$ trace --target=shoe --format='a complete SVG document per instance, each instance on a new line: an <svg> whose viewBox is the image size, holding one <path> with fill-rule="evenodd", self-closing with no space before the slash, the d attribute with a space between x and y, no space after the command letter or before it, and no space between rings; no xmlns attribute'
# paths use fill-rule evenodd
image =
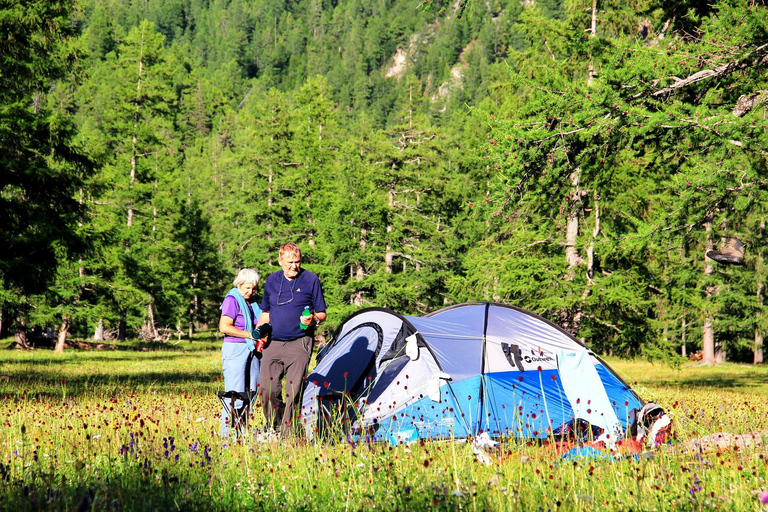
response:
<svg viewBox="0 0 768 512"><path fill-rule="evenodd" d="M719 263L728 264L743 265L746 245L737 238L732 237L724 247L718 251L708 251L705 256Z"/></svg>

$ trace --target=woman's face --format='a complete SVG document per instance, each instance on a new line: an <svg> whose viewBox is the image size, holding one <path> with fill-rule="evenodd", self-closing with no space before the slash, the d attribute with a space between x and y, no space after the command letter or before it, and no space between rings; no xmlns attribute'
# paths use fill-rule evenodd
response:
<svg viewBox="0 0 768 512"><path fill-rule="evenodd" d="M251 298L255 292L256 292L257 288L255 284L250 282L246 282L241 284L237 287L243 298L247 300Z"/></svg>

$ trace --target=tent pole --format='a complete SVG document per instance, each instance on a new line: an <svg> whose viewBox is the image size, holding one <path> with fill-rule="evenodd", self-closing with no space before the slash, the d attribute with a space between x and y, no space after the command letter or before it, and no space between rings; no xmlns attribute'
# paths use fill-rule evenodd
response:
<svg viewBox="0 0 768 512"><path fill-rule="evenodd" d="M485 406L486 368L487 348L486 350L487 340L487 331L490 303L485 303L482 343L481 376L478 400L478 415L473 430L472 435L478 435L482 422L483 414L485 414Z"/></svg>

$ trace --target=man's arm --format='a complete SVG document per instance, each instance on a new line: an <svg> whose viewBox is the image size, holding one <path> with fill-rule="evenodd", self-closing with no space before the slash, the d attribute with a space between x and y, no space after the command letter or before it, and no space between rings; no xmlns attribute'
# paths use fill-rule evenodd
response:
<svg viewBox="0 0 768 512"><path fill-rule="evenodd" d="M270 322L270 318L269 311L263 311L259 318L257 322L257 327Z"/></svg>
<svg viewBox="0 0 768 512"><path fill-rule="evenodd" d="M316 312L315 314L306 317L302 315L299 319L300 319L301 324L308 326L313 325L318 325L325 320L326 316L326 312Z"/></svg>

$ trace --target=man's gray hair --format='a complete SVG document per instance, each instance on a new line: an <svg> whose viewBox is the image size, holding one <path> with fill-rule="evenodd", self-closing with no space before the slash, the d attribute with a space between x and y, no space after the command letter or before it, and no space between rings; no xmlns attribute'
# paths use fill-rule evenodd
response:
<svg viewBox="0 0 768 512"><path fill-rule="evenodd" d="M256 270L249 268L244 268L239 271L234 281L234 285L237 286L247 282L252 283L257 286L259 282L259 276Z"/></svg>

